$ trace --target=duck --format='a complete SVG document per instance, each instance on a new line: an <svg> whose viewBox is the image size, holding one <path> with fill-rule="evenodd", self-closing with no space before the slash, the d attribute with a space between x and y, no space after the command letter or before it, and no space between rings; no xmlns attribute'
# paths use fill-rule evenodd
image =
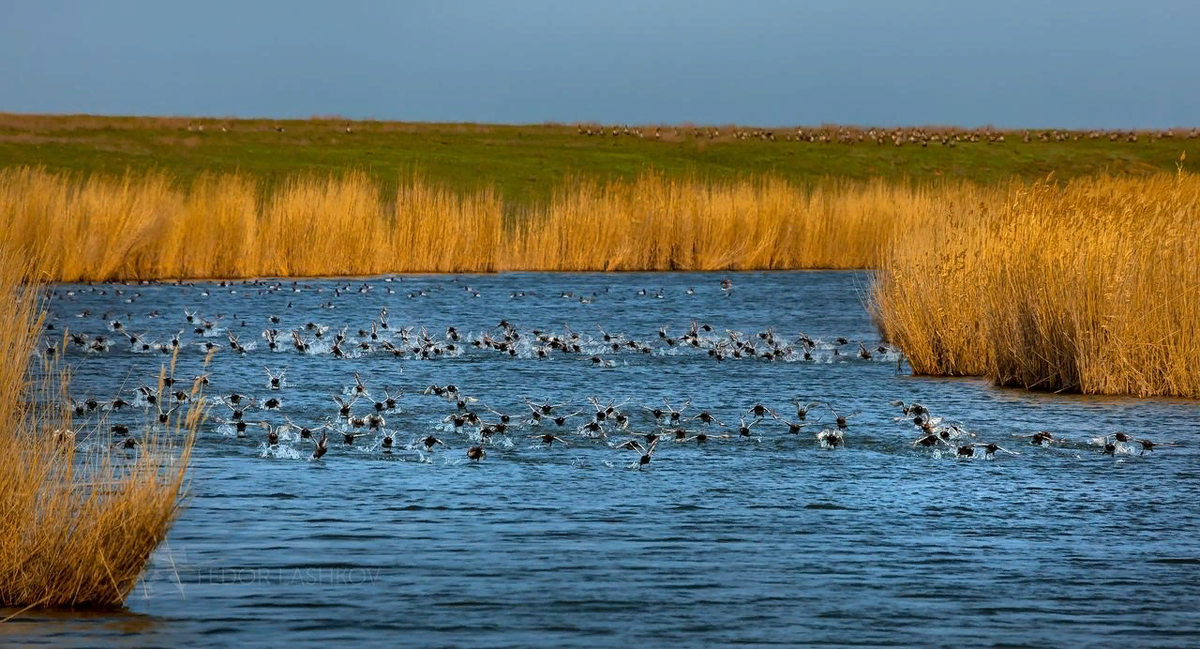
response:
<svg viewBox="0 0 1200 649"><path fill-rule="evenodd" d="M267 389L272 390L280 390L284 385L284 380L286 369L275 373L268 367L264 367L268 377Z"/></svg>
<svg viewBox="0 0 1200 649"><path fill-rule="evenodd" d="M988 442L990 443L978 443L973 446L985 449L985 457L993 457L996 452L1001 452L1013 455L1021 455L1017 452L1008 450L998 446L997 444Z"/></svg>
<svg viewBox="0 0 1200 649"><path fill-rule="evenodd" d="M447 446L443 442L432 435L429 435L420 440L425 447L427 451L431 451L435 445Z"/></svg>
<svg viewBox="0 0 1200 649"><path fill-rule="evenodd" d="M556 441L566 446L570 446L567 442L552 434L546 433L548 434L534 435L530 435L530 439L539 439L544 444L551 448Z"/></svg>
<svg viewBox="0 0 1200 649"><path fill-rule="evenodd" d="M725 427L725 424L723 423L708 411L702 411L691 419L700 421L706 424L715 424L720 427Z"/></svg>
<svg viewBox="0 0 1200 649"><path fill-rule="evenodd" d="M285 416L285 425L291 429L297 430L301 439L310 439L313 437L313 433L319 430L324 430L328 428L330 424L326 423L313 428L297 425Z"/></svg>
<svg viewBox="0 0 1200 649"><path fill-rule="evenodd" d="M825 448L831 448L844 447L845 443L843 429L824 429L816 434L817 443Z"/></svg>
<svg viewBox="0 0 1200 649"><path fill-rule="evenodd" d="M341 397L334 395L332 398L339 408L339 416L343 418L347 418L351 416L351 410L353 406L358 399L357 395L348 401L341 398Z"/></svg>
<svg viewBox="0 0 1200 649"><path fill-rule="evenodd" d="M657 448L658 438L648 443L648 446L644 447L636 440L632 441L631 450L638 452L640 456L637 463L637 467L639 470L649 464L653 454Z"/></svg>
<svg viewBox="0 0 1200 649"><path fill-rule="evenodd" d="M794 422L781 418L777 414L773 414L774 419L788 426L788 434L798 435L807 424L799 422Z"/></svg>
<svg viewBox="0 0 1200 649"><path fill-rule="evenodd" d="M757 418L762 418L767 415L777 418L775 412L760 403L756 404L746 411L746 414L753 414Z"/></svg>

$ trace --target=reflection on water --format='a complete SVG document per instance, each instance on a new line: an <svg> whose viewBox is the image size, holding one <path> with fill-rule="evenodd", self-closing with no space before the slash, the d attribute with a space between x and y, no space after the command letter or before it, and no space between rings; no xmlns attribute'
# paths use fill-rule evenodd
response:
<svg viewBox="0 0 1200 649"><path fill-rule="evenodd" d="M22 612L18 609L0 609L0 619L12 617L6 624L0 624L0 644L37 641L59 645L72 645L95 642L105 642L116 645L127 644L131 642L138 644L152 644L169 641L169 635L164 634L170 627L166 620L152 615L130 611L108 612L58 612L52 611Z"/></svg>
<svg viewBox="0 0 1200 649"><path fill-rule="evenodd" d="M165 356L134 352L101 316L160 344L184 329L178 377L200 373L205 340L222 346L210 368L210 393L280 397L279 411L247 410L247 421L312 426L339 413L332 397L353 398L356 371L373 398L356 402L352 414L366 417L379 394L401 392L398 412L385 412L387 433L365 432L347 446L337 433L320 463L309 460L313 443L286 429L273 446L264 428L206 424L197 443L187 508L122 615L24 615L0 629L4 642L127 644L295 643L566 645L765 643L974 644L1191 644L1200 632L1196 529L1200 513L1195 433L1200 411L1192 401L1048 396L996 389L976 379L916 379L897 372L897 353L883 350L861 304L861 273L735 274L732 293L722 291L719 274L433 276L284 285L278 292L251 285L59 287L51 307L56 327L116 340L104 354L71 349L76 399L109 400L152 381ZM407 326L416 341L423 327L444 349L449 325L461 335L455 350L426 360L384 351L378 339L344 357L293 351L289 331L299 328L321 352L329 349L303 325L320 324L356 343L386 306L391 341ZM938 418L967 430L966 444L993 442L1016 453L956 460L954 446L913 447L918 432L889 401L923 402ZM660 441L649 465L638 470L639 452L612 447L656 429L651 411L665 403L691 417L705 410L730 428L689 421L688 442ZM804 333L816 342L808 360L795 348L777 360L715 358L706 351L734 330L750 339L767 328L788 344ZM453 383L488 423L507 413L516 424L487 443L483 462L468 462L465 449L481 442L477 427L454 428L455 403L420 391ZM795 420L794 400L819 401L799 435L767 416L744 439L735 430L757 402ZM629 414L629 431L605 423L606 439L579 429L595 415L588 396ZM533 330L564 336L566 326L580 335L581 353L538 353ZM512 355L470 344L510 320L522 336ZM527 398L578 414L563 424L530 425ZM848 417L844 448L821 448L815 434L835 425L828 403ZM1117 430L1158 444L1143 457L1133 442L1104 455L1104 438ZM713 325L701 347L665 343L683 336L694 321ZM106 426L124 422L135 435L147 416L133 408L107 414ZM1024 435L1050 430L1063 442L1039 448ZM213 330L195 335L183 309L213 322ZM271 392L265 367L286 371L286 384ZM610 349L601 331L647 347ZM281 350L271 352L261 331L280 329ZM530 436L548 432L568 442L548 447ZM236 332L246 354L229 350L225 330ZM421 440L431 434L446 444L427 449ZM213 413L228 420L233 411L218 404ZM858 357L858 340L873 353Z"/></svg>

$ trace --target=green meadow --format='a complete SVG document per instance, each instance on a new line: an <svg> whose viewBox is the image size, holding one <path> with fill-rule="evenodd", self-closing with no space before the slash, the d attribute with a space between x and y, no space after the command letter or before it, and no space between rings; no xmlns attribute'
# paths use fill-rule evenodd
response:
<svg viewBox="0 0 1200 649"><path fill-rule="evenodd" d="M315 118L299 120L0 114L0 167L27 165L54 171L117 173L159 170L186 184L203 172L245 171L267 182L301 173L364 171L387 187L414 173L455 191L494 187L507 202L540 202L571 178L632 180L647 170L708 180L728 180L767 175L802 184L828 177L918 182L950 179L995 184L1014 178L1035 179L1053 173L1061 179L1093 174L1136 175L1173 170L1180 155L1200 142L1181 129L1164 138L1164 132L1140 132L1132 142L1126 132L1112 141L1107 134L1069 133L1065 141L1041 141L1038 136L1050 130L1031 130L1030 142L1023 142L1024 131L1004 131L1004 142L964 141L968 131L927 127L921 131L963 134L964 142L895 145L891 139L855 143L787 141L797 127L761 129L727 126L641 126L628 132L607 124L603 136L582 134L577 124L505 125L353 121L337 118ZM757 134L741 139L733 135L739 130ZM1200 159L1200 152L1189 152L1191 161ZM599 125L582 125L596 134Z"/></svg>

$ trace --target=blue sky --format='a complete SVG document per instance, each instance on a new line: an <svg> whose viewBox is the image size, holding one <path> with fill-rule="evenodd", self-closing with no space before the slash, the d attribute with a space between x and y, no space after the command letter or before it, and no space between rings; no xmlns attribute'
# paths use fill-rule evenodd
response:
<svg viewBox="0 0 1200 649"><path fill-rule="evenodd" d="M301 117L327 113L356 118L520 123L594 121L610 123L733 123L767 125L838 123L882 125L926 124L1091 127L1163 127L1200 124L1200 2L1034 1L715 2L687 1L339 2L208 1L203 3L0 1L0 111L73 113Z"/></svg>

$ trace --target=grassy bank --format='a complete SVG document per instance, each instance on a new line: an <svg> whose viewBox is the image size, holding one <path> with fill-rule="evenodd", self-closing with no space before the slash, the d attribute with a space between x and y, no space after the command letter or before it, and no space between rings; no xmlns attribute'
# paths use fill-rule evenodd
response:
<svg viewBox="0 0 1200 649"><path fill-rule="evenodd" d="M120 608L176 516L191 446L192 434L170 435L165 430L141 435L138 446L130 451L110 450L108 431L73 429L70 411L54 406L67 389L67 380L50 367L45 381L31 381L30 364L39 358L41 323L39 287L28 281L29 265L0 244L0 446L0 608ZM187 422L178 422L171 427L194 431L195 415Z"/></svg>
<svg viewBox="0 0 1200 649"><path fill-rule="evenodd" d="M546 202L567 180L582 179L590 182L631 181L650 170L678 179L688 177L724 182L769 176L804 186L820 179L910 181L920 185L945 180L1001 185L1014 178L1030 180L1055 172L1061 179L1100 173L1139 174L1170 170L1182 151L1200 148L1200 139L1188 128L1166 133L962 130L939 128L874 129L841 127L764 129L730 126L656 126L431 124L323 119L298 120L17 115L0 113L0 167L42 166L51 171L99 172L117 176L129 170L139 173L163 171L186 187L202 174L241 172L269 185L302 173L322 175L359 170L387 188L417 172L439 186L466 193L490 187L508 204L525 207ZM1200 151L1188 151L1191 159L1200 159Z"/></svg>
<svg viewBox="0 0 1200 649"><path fill-rule="evenodd" d="M1097 178L1011 188L1000 202L961 204L897 238L881 266L873 292L875 314L884 335L904 349L915 373L935 375L986 375L999 384L1038 390L1092 393L1200 397L1200 241L1195 225L1200 217L1200 176L1183 173L1143 179Z"/></svg>

